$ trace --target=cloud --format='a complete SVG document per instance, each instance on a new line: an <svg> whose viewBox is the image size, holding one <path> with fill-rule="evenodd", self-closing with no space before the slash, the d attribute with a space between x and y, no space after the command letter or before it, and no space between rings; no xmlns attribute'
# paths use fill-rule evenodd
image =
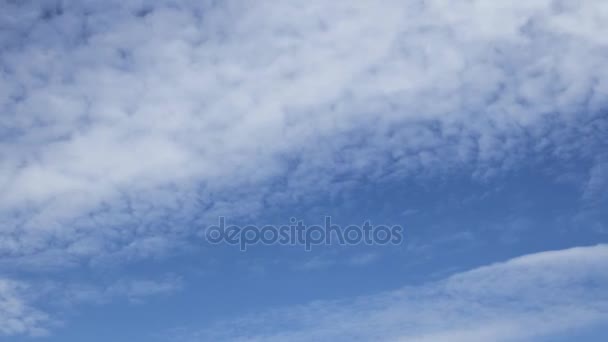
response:
<svg viewBox="0 0 608 342"><path fill-rule="evenodd" d="M0 336L5 335L13 335L20 334L36 336L47 335L47 325L51 323L48 315L31 306L27 297L27 285L21 282L15 281L10 279L0 278Z"/></svg>
<svg viewBox="0 0 608 342"><path fill-rule="evenodd" d="M608 257L608 245L598 245L532 254L457 274L436 282L404 287L395 291L341 301L318 301L305 305L261 312L217 323L212 328L195 333L175 332L170 339L181 338L186 341L214 340L247 341L350 341L354 339L361 341L524 341L583 328L608 321L608 273L605 267Z"/></svg>
<svg viewBox="0 0 608 342"><path fill-rule="evenodd" d="M334 196L363 180L372 182L462 172L480 180L539 161L555 158L562 164L584 161L590 164L583 197L595 199L605 186L605 159L595 157L605 146L608 124L605 112L607 93L608 5L599 1L537 0L522 2L468 0L457 4L442 0L418 1L309 1L305 4L265 1L82 1L70 3L59 1L6 1L0 8L0 247L0 269L20 272L59 271L69 267L96 267L164 256L183 251L201 226L223 214L234 218L257 216L264 208L309 200L321 190ZM20 310L2 312L2 333L32 333L46 317L19 298L19 285L6 281L0 295Z"/></svg>
<svg viewBox="0 0 608 342"><path fill-rule="evenodd" d="M584 187L583 198L589 201L599 201L604 200L608 189L608 159L605 155L601 155L596 158L596 164L589 170L589 175L588 180Z"/></svg>
<svg viewBox="0 0 608 342"><path fill-rule="evenodd" d="M47 252L52 244L69 255L56 260L89 258L100 253L117 253L137 240L179 239L191 217L204 218L227 212L233 216L257 214L263 206L300 200L319 186L338 193L346 185L335 181L336 177L378 179L463 169L481 178L515 167L526 158L569 158L593 155L606 126L601 112L608 92L605 53L608 43L608 6L600 2L534 0L527 3L467 1L458 4L439 0L420 2L309 2L305 5L260 1L244 3L112 1L102 3L18 2L3 4L0 66L2 122L0 129L0 217L2 224L0 251L10 258L27 258ZM171 227L162 226L158 220L172 221Z"/></svg>
<svg viewBox="0 0 608 342"><path fill-rule="evenodd" d="M77 283L67 284L53 283L47 284L46 288L48 293L55 293L55 296L59 296L56 304L62 305L73 306L81 304L103 304L117 298L125 298L134 303L142 303L147 297L166 295L172 294L182 289L183 285L181 278L175 276L167 275L162 278L154 279L123 278L104 285L96 283Z"/></svg>
<svg viewBox="0 0 608 342"><path fill-rule="evenodd" d="M373 252L357 253L350 256L338 255L335 253L330 252L328 253L323 253L314 256L302 262L295 262L292 268L296 270L311 271L326 270L335 267L363 267L368 266L378 261L379 255Z"/></svg>
<svg viewBox="0 0 608 342"><path fill-rule="evenodd" d="M142 303L147 299L154 296L170 295L182 289L183 285L181 278L171 275L166 275L157 279L126 277L109 281L85 282L40 280L34 283L4 278L0 278L0 336L10 336L19 335L40 336L49 335L53 328L64 323L60 320L65 318L65 309L94 304L105 304L114 300L126 299L132 303Z"/></svg>

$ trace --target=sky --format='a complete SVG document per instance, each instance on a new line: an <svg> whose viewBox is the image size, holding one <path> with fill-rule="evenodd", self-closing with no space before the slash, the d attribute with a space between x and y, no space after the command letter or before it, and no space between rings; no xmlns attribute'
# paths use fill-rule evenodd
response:
<svg viewBox="0 0 608 342"><path fill-rule="evenodd" d="M185 342L220 341L606 341L608 333L608 2L597 0L458 1L438 0L335 1L163 0L0 0L0 341L82 342L129 341ZM308 250L299 244L257 243L243 251L236 245L210 243L208 232L221 218L235 226L289 225L293 220L322 225L328 217L341 228L365 223L402 227L402 241L394 244L320 244Z"/></svg>

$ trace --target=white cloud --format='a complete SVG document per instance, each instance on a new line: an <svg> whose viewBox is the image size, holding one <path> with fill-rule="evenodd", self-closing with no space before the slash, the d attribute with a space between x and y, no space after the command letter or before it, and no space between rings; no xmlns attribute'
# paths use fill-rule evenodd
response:
<svg viewBox="0 0 608 342"><path fill-rule="evenodd" d="M172 275L166 275L157 279L126 277L111 281L98 281L94 283L67 281L56 281L40 280L31 283L5 278L0 278L0 337L19 335L39 336L48 335L56 325L64 324L59 320L65 318L59 312L65 314L65 309L89 304L104 304L117 299L126 299L132 303L142 303L150 297L155 296L170 295L183 288L182 278Z"/></svg>
<svg viewBox="0 0 608 342"><path fill-rule="evenodd" d="M180 338L186 340L281 341L401 341L530 341L540 336L550 336L608 321L608 272L605 266L608 259L608 245L598 245L529 255L457 274L437 282L405 287L398 290L355 299L338 301L318 301L306 305L252 314L216 324L212 329L186 335L183 330L171 339Z"/></svg>
<svg viewBox="0 0 608 342"><path fill-rule="evenodd" d="M437 0L424 2L314 1L301 4L264 1L225 3L150 3L138 1L69 4L28 2L3 5L2 21L9 29L1 32L0 100L3 116L0 128L0 253L13 264L39 265L42 259L68 266L106 254L148 257L157 249L164 253L198 223L219 213L235 216L257 214L264 205L298 200L320 188L337 193L346 185L334 184L335 175L351 174L372 180L463 168L482 178L516 166L525 158L590 156L598 146L605 118L598 114L607 99L608 6L600 1L465 1L458 3Z"/></svg>
<svg viewBox="0 0 608 342"><path fill-rule="evenodd" d="M49 317L44 313L31 306L27 294L27 285L10 279L0 278L0 336L5 335L25 334L26 335L39 336L47 334L47 326L50 322Z"/></svg>

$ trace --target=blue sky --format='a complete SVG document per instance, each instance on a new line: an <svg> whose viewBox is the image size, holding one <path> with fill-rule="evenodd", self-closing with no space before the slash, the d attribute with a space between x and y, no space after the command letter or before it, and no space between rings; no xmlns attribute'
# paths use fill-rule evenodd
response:
<svg viewBox="0 0 608 342"><path fill-rule="evenodd" d="M608 3L593 0L465 1L188 1L47 1L6 1L0 4L0 341L380 341L605 341L608 336L608 49ZM368 222L404 227L404 241L397 245L323 245L306 252L302 246L256 245L243 252L233 245L207 243L204 230L222 217L238 225L288 224L291 217L316 225L329 216L340 226Z"/></svg>

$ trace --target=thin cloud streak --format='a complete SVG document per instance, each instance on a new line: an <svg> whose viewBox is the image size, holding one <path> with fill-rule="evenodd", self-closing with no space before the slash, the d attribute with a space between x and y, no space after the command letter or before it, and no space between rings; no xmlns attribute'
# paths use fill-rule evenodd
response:
<svg viewBox="0 0 608 342"><path fill-rule="evenodd" d="M608 321L608 272L605 267L608 257L608 245L598 245L532 254L457 274L436 282L402 288L398 290L354 299L338 301L317 301L306 305L262 312L217 323L208 330L193 332L185 329L168 333L167 340L199 341L210 339L221 341L348 341L363 341L531 341L541 336L564 333Z"/></svg>

